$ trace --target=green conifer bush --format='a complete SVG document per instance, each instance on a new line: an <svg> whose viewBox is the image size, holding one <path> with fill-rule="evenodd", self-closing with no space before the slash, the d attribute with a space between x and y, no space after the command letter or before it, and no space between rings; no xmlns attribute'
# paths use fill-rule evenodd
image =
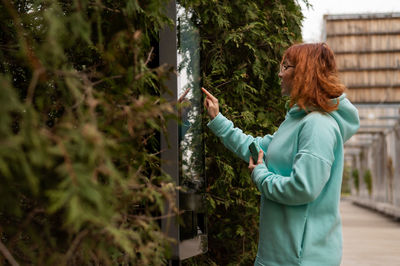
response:
<svg viewBox="0 0 400 266"><path fill-rule="evenodd" d="M158 96L164 91L163 82L172 71L166 66L159 66L153 60L159 29L173 23L165 16L165 0L92 1L88 0L65 1L49 0L3 0L0 5L1 28L0 33L0 139L1 143L0 158L0 264L11 263L42 265L114 265L122 264L141 265L159 265L165 262L167 238L160 232L159 221L165 202L172 201L175 187L160 170L160 133L166 120L172 117L172 105Z"/></svg>
<svg viewBox="0 0 400 266"><path fill-rule="evenodd" d="M201 40L201 62L203 86L219 99L220 111L246 133L255 136L263 136L274 132L284 117L286 100L281 98L278 74L281 57L284 51L292 44L301 41L301 21L303 17L297 1L289 0L265 1L249 0L216 1L200 0L181 0L181 4L195 13L194 20L199 29ZM246 164L229 152L223 145L209 130L205 130L204 137L206 141L206 166L208 210L208 251L205 255L188 261L186 265L252 265L256 255L258 239L258 208L260 194L252 182ZM209 121L207 116L204 121Z"/></svg>

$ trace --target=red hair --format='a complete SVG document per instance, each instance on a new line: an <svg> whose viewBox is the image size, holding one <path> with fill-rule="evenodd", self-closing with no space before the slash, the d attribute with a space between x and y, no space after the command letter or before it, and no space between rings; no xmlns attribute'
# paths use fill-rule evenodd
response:
<svg viewBox="0 0 400 266"><path fill-rule="evenodd" d="M296 103L301 109L308 110L316 109L321 111L330 112L336 110L339 103L331 100L343 94L345 87L339 79L333 51L324 43L311 43L293 45L286 50L283 56L281 65L285 59L289 60L291 64L295 66L291 92L290 95L290 108Z"/></svg>

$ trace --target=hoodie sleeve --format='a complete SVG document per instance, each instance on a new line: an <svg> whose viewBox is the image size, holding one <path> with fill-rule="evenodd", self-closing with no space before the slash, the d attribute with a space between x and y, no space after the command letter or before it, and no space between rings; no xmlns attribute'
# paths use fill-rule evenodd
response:
<svg viewBox="0 0 400 266"><path fill-rule="evenodd" d="M323 189L330 177L332 165L335 157L334 152L336 148L339 129L334 126L326 120L307 121L299 131L298 140L298 151L294 158L290 176L283 176L270 171L265 164L258 164L252 173L252 178L259 190L266 198L279 203L289 205L297 205L306 204L316 199Z"/></svg>
<svg viewBox="0 0 400 266"><path fill-rule="evenodd" d="M263 137L254 137L250 135L244 134L241 129L234 127L233 122L224 117L220 112L215 118L208 123L208 126L215 135L220 138L225 147L234 153L239 157L245 161L249 163L250 152L248 147L253 141L256 142L263 151L265 155L267 153L268 146L272 139L274 135L267 135Z"/></svg>

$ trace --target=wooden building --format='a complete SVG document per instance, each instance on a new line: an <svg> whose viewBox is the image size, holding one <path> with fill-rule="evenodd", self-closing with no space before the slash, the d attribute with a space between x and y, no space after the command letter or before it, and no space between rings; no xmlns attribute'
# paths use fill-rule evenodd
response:
<svg viewBox="0 0 400 266"><path fill-rule="evenodd" d="M400 102L400 13L389 13L387 14L365 14L343 15L325 15L324 18L325 27L324 34L326 42L330 45L335 52L337 62L342 82L348 87L348 97L354 102L372 102L376 103L387 102Z"/></svg>
<svg viewBox="0 0 400 266"><path fill-rule="evenodd" d="M326 42L334 51L341 80L347 87L347 96L355 105L359 112L361 129L345 145L345 157L347 168L347 175L351 176L348 181L351 188L352 200L358 203L381 211L387 214L400 218L400 86L400 13L387 13L383 14L324 15L324 29L323 34Z"/></svg>

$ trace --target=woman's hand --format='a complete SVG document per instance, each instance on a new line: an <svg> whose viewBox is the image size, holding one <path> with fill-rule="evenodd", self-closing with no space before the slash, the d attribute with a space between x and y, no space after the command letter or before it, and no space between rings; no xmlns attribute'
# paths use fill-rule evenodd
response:
<svg viewBox="0 0 400 266"><path fill-rule="evenodd" d="M205 89L201 87L202 91L206 94L206 97L204 101L204 105L210 117L213 119L218 115L219 111L219 106L218 99L216 98Z"/></svg>
<svg viewBox="0 0 400 266"><path fill-rule="evenodd" d="M253 171L255 167L259 164L262 164L263 162L263 150L259 149L261 150L259 151L258 156L257 165L254 164L252 156L251 155L249 161L249 165L248 167L251 172Z"/></svg>

